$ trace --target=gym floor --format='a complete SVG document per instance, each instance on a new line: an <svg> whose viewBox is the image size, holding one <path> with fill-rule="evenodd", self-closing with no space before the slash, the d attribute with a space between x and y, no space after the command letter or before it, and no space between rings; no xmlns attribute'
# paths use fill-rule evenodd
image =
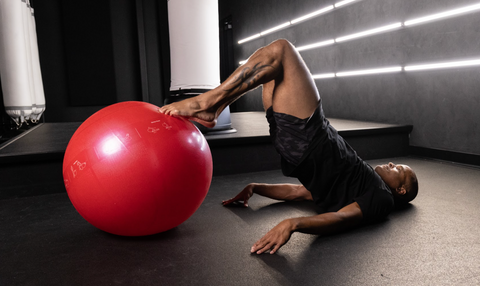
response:
<svg viewBox="0 0 480 286"><path fill-rule="evenodd" d="M252 255L249 250L252 244L276 224L285 218L315 214L314 205L307 202L287 203L254 196L248 209L237 207L223 207L220 202L235 195L249 182L295 182L294 179L282 177L280 170L214 177L210 190L203 204L193 216L175 229L149 237L120 237L103 232L93 227L76 212L65 193L13 199L0 200L0 285L480 285L480 238L478 228L480 217L480 169L444 162L405 157L382 160L367 161L372 165L391 161L410 165L417 173L420 185L420 194L408 208L393 212L386 221L347 232L330 236L318 236L295 233L289 242L275 254Z"/></svg>

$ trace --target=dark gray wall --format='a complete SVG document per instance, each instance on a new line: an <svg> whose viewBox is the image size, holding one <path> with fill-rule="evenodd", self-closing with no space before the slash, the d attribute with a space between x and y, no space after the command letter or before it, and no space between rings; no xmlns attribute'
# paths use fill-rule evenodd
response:
<svg viewBox="0 0 480 286"><path fill-rule="evenodd" d="M480 66L477 67L365 76L315 80L322 98L326 116L332 117L406 124L413 124L410 144L414 146L480 155ZM470 14L394 31L307 51L301 53L313 74L391 66L461 60L480 57L480 11ZM329 39L389 24L464 6L478 3L478 0L363 0L316 18L241 45L235 44L235 62L243 60L260 47L280 38L285 38L298 46ZM246 37L339 1L297 0L244 0L240 1L220 0L220 19L232 14L233 28L233 38L235 42ZM256 90L238 101L239 110L261 110L260 90Z"/></svg>
<svg viewBox="0 0 480 286"><path fill-rule="evenodd" d="M47 108L45 114L46 122L63 122L82 121L100 109L112 103L131 100L142 100L158 105L163 103L164 96L168 93L170 76L169 67L168 18L166 1L146 0L99 0L77 1L43 0L34 2L36 24L40 58ZM101 9L95 9L98 5Z"/></svg>

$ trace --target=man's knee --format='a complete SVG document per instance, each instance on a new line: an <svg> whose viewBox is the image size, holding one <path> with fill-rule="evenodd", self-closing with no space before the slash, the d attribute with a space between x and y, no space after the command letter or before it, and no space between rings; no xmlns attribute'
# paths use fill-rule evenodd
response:
<svg viewBox="0 0 480 286"><path fill-rule="evenodd" d="M287 50L291 50L295 48L293 46L288 40L284 39L280 39L273 42L269 45L267 47L273 52L277 55L284 55Z"/></svg>
<svg viewBox="0 0 480 286"><path fill-rule="evenodd" d="M288 40L284 39L279 39L277 40L276 40L269 45L271 45L277 48L284 49L288 48L292 48L293 46Z"/></svg>

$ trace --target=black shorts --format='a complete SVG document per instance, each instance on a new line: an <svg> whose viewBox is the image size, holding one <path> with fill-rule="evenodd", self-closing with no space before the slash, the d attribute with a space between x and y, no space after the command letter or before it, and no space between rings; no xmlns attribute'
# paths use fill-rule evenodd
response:
<svg viewBox="0 0 480 286"><path fill-rule="evenodd" d="M324 116L321 104L320 102L315 112L308 118L301 119L291 115L275 112L272 107L268 108L266 112L266 117L270 126L270 135L273 143L277 151L282 157L286 161L294 166L298 166L309 145L319 128L322 128L324 121Z"/></svg>

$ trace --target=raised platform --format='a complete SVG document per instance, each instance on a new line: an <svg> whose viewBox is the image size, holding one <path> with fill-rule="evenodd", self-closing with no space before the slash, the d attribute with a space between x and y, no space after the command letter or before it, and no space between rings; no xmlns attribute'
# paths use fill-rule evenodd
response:
<svg viewBox="0 0 480 286"><path fill-rule="evenodd" d="M1 184L0 199L63 192L62 163L64 153L70 138L81 123L43 123L0 145L0 180ZM232 125L238 132L229 134L205 136L211 148L214 164L214 176L222 175L279 169L279 157L272 145L269 136L268 125L263 112L231 113ZM373 159L397 157L408 155L409 145L409 135L412 129L410 125L396 125L336 119L329 119L331 123L363 159Z"/></svg>

